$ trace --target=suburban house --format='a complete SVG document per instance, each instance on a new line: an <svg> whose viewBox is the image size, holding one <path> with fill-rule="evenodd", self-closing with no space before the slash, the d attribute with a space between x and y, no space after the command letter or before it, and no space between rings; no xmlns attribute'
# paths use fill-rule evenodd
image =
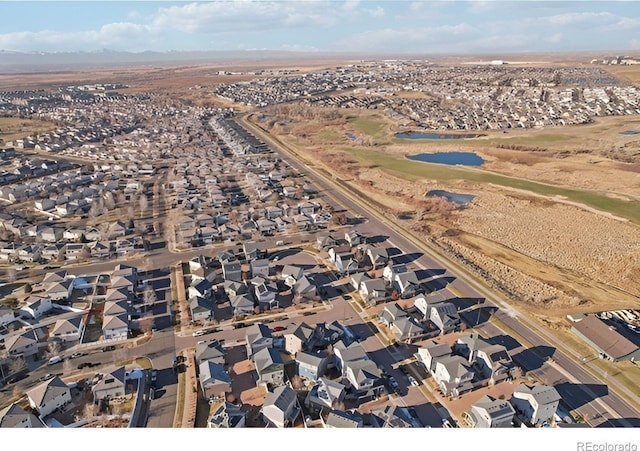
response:
<svg viewBox="0 0 640 451"><path fill-rule="evenodd" d="M325 351L309 352L301 351L296 354L295 363L296 361L296 373L301 377L314 381L316 381L319 377L324 376L328 368L333 363L333 356Z"/></svg>
<svg viewBox="0 0 640 451"><path fill-rule="evenodd" d="M20 356L27 357L36 354L38 350L37 346L37 342L34 336L34 331L26 331L24 332L5 337L4 343L6 352L9 356Z"/></svg>
<svg viewBox="0 0 640 451"><path fill-rule="evenodd" d="M213 319L213 301L209 298L205 298L197 296L189 298L189 305L191 316L192 322L201 321L207 321Z"/></svg>
<svg viewBox="0 0 640 451"><path fill-rule="evenodd" d="M310 326L303 322L299 323L300 324L293 323L289 325L287 329L283 332L283 336L285 339L285 350L294 357L301 351L308 349L306 345L314 334L315 328Z"/></svg>
<svg viewBox="0 0 640 451"><path fill-rule="evenodd" d="M278 308L278 302L276 298L278 291L274 283L267 282L263 279L258 277L259 278L252 279L253 293L255 300L260 308L261 311L266 311L274 308Z"/></svg>
<svg viewBox="0 0 640 451"><path fill-rule="evenodd" d="M366 254L370 262L374 269L385 266L387 263L389 258L388 253L386 248L380 247L375 247L371 246L367 248Z"/></svg>
<svg viewBox="0 0 640 451"><path fill-rule="evenodd" d="M102 328L104 339L123 340L127 338L129 326L128 323L128 315L124 314L118 315L108 315L103 317L103 323Z"/></svg>
<svg viewBox="0 0 640 451"><path fill-rule="evenodd" d="M320 377L310 391L305 399L305 406L313 413L327 412L339 405L343 402L346 394L346 390L344 385L338 382L326 378Z"/></svg>
<svg viewBox="0 0 640 451"><path fill-rule="evenodd" d="M242 428L246 426L246 422L247 412L241 410L241 407L225 401L219 405L218 409L213 412L210 417L207 424L207 428Z"/></svg>
<svg viewBox="0 0 640 451"><path fill-rule="evenodd" d="M341 340L334 346L335 360L336 368L340 371L345 379L354 388L359 391L359 398L364 401L373 399L380 395L384 390L383 386L380 379L382 375L381 371L373 361L369 359L367 354L359 343L353 343L347 347Z"/></svg>
<svg viewBox="0 0 640 451"><path fill-rule="evenodd" d="M228 281L232 281L241 282L242 280L242 273L241 264L236 261L232 261L228 262L222 262L222 268L224 280Z"/></svg>
<svg viewBox="0 0 640 451"><path fill-rule="evenodd" d="M369 280L364 280L360 283L359 292L363 299L368 300L372 300L384 299L386 296L386 290L387 288L385 282L381 279L367 279Z"/></svg>
<svg viewBox="0 0 640 451"><path fill-rule="evenodd" d="M57 301L64 300L68 299L72 291L72 280L64 280L59 282L53 282L47 285L45 291L47 297L53 301Z"/></svg>
<svg viewBox="0 0 640 451"><path fill-rule="evenodd" d="M206 360L223 365L225 364L225 360L226 352L219 341L215 340L208 341L200 341L196 343L195 352L195 357L198 362L201 362Z"/></svg>
<svg viewBox="0 0 640 451"><path fill-rule="evenodd" d="M42 417L47 416L58 408L62 408L71 402L71 393L69 387L57 376L38 385L32 389L26 392L30 405L33 409L37 410Z"/></svg>
<svg viewBox="0 0 640 451"><path fill-rule="evenodd" d="M505 428L512 427L512 424L515 411L511 404L505 400L498 399L485 395L476 402L471 408L469 413L469 417L475 428Z"/></svg>
<svg viewBox="0 0 640 451"><path fill-rule="evenodd" d="M430 304L428 310L427 318L439 329L441 334L444 334L454 332L460 328L461 320L455 305L449 302L439 302L441 303Z"/></svg>
<svg viewBox="0 0 640 451"><path fill-rule="evenodd" d="M38 417L22 408L17 404L13 403L5 408L0 410L0 429L13 428L42 428L46 427Z"/></svg>
<svg viewBox="0 0 640 451"><path fill-rule="evenodd" d="M296 282L302 278L304 274L304 270L302 268L292 265L285 265L281 272L281 276L284 281L285 285L291 288L296 284Z"/></svg>
<svg viewBox="0 0 640 451"><path fill-rule="evenodd" d="M231 377L221 364L206 360L204 360L199 365L199 380L204 398L210 399L221 398L231 391Z"/></svg>
<svg viewBox="0 0 640 451"><path fill-rule="evenodd" d="M514 391L510 401L516 411L523 419L527 423L531 425L541 425L551 423L558 408L561 397L557 391L553 386L543 385L535 385L531 386L524 384L520 384Z"/></svg>
<svg viewBox="0 0 640 451"><path fill-rule="evenodd" d="M256 259L250 261L250 274L252 278L258 276L266 278L270 277L269 276L269 271L270 267L268 259Z"/></svg>
<svg viewBox="0 0 640 451"><path fill-rule="evenodd" d="M344 237L351 247L354 247L363 244L365 244L366 239L364 235L360 234L359 232L355 230L350 230L352 231L345 232L345 236Z"/></svg>
<svg viewBox="0 0 640 451"><path fill-rule="evenodd" d="M275 388L273 392L268 393L261 409L261 413L268 424L278 428L282 428L293 425L300 414L301 408L298 403L297 396L297 392L287 385Z"/></svg>
<svg viewBox="0 0 640 451"><path fill-rule="evenodd" d="M355 290L359 290L361 282L362 282L366 280L371 280L371 278L367 272L357 272L359 273L352 274L350 278L350 281L351 285L354 289Z"/></svg>
<svg viewBox="0 0 640 451"><path fill-rule="evenodd" d="M397 303L393 303L385 306L384 308L378 315L379 321L387 327L391 327L395 321L396 321L400 318L409 316L408 315L405 310L400 307Z"/></svg>
<svg viewBox="0 0 640 451"><path fill-rule="evenodd" d="M408 268L403 264L393 264L393 260L389 260L387 265L383 268L383 279L391 284L395 279L396 275L402 273L406 273Z"/></svg>
<svg viewBox="0 0 640 451"><path fill-rule="evenodd" d="M393 287L398 290L400 296L404 298L408 298L414 296L420 292L420 285L415 271L410 271L402 273L397 273L394 278Z"/></svg>
<svg viewBox="0 0 640 451"><path fill-rule="evenodd" d="M481 337L476 333L472 333L458 338L455 347L456 352L462 355L473 365L479 376L485 379L489 379L489 383L496 383L509 378L513 376L513 372L516 367L505 347L498 344L491 344Z"/></svg>
<svg viewBox="0 0 640 451"><path fill-rule="evenodd" d="M206 298L210 298L212 293L212 284L208 279L204 278L198 280L188 288L188 296L190 299L196 297Z"/></svg>
<svg viewBox="0 0 640 451"><path fill-rule="evenodd" d="M327 416L325 423L325 428L362 428L364 425L362 414L356 411L332 410Z"/></svg>
<svg viewBox="0 0 640 451"><path fill-rule="evenodd" d="M254 354L263 349L273 347L273 340L271 330L265 325L261 323L255 323L246 329L245 338L247 350L247 357L251 358Z"/></svg>
<svg viewBox="0 0 640 451"><path fill-rule="evenodd" d="M264 348L254 354L253 358L258 376L258 382L277 386L284 384L284 363L279 350L272 348Z"/></svg>
<svg viewBox="0 0 640 451"><path fill-rule="evenodd" d="M111 399L125 395L126 381L126 374L124 366L109 373L103 375L92 388L92 390L95 404L105 399Z"/></svg>
<svg viewBox="0 0 640 451"><path fill-rule="evenodd" d="M58 338L64 341L69 341L80 340L84 332L85 326L83 317L79 316L74 318L57 320L49 336Z"/></svg>
<svg viewBox="0 0 640 451"><path fill-rule="evenodd" d="M417 359L422 362L427 370L432 374L435 370L435 363L440 358L450 356L452 355L452 350L449 344L432 342L417 349Z"/></svg>
<svg viewBox="0 0 640 451"><path fill-rule="evenodd" d="M300 279L296 283L292 288L293 294L301 299L314 300L318 299L316 286L306 274Z"/></svg>
<svg viewBox="0 0 640 451"><path fill-rule="evenodd" d="M422 427L418 420L411 416L407 408L395 405L387 405L382 407L372 409L370 415L370 419L369 421L372 427L377 428L415 428Z"/></svg>
<svg viewBox="0 0 640 451"><path fill-rule="evenodd" d="M255 309L255 304L253 298L248 294L241 294L243 295L232 296L234 295L229 296L231 306L235 317L241 317L247 315L253 314Z"/></svg>
<svg viewBox="0 0 640 451"><path fill-rule="evenodd" d="M52 309L51 299L47 297L35 295L30 295L25 301L26 305L20 309L21 316L26 316L33 319L38 319L46 313Z"/></svg>
<svg viewBox="0 0 640 451"><path fill-rule="evenodd" d="M408 343L412 342L422 337L426 332L422 325L421 325L411 316L403 316L394 321L390 329L398 341Z"/></svg>
<svg viewBox="0 0 640 451"><path fill-rule="evenodd" d="M6 326L15 320L15 315L13 309L10 308L4 305L0 305L0 327Z"/></svg>
<svg viewBox="0 0 640 451"><path fill-rule="evenodd" d="M467 360L460 356L456 355L440 358L435 363L435 368L433 374L434 379L437 383L444 395L458 396L463 393L473 389L472 381L474 376L471 366Z"/></svg>
<svg viewBox="0 0 640 451"><path fill-rule="evenodd" d="M335 255L334 262L336 266L338 272L343 273L349 274L355 272L359 270L359 266L354 254L350 252L345 252L343 253L339 253Z"/></svg>

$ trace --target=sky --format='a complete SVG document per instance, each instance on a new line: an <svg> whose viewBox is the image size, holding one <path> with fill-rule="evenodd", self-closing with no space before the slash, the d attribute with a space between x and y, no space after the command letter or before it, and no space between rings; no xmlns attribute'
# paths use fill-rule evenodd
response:
<svg viewBox="0 0 640 451"><path fill-rule="evenodd" d="M286 0L266 1L233 0L201 2L145 1L0 1L0 50L27 52L91 52L105 49L130 52L280 50L307 52L354 52L412 54L459 54L536 52L599 51L640 52L640 8L635 1L479 1L446 0L442 1L304 0Z"/></svg>

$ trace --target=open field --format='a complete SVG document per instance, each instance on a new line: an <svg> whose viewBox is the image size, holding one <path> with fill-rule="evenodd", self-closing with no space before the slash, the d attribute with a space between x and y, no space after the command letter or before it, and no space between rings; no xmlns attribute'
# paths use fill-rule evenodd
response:
<svg viewBox="0 0 640 451"><path fill-rule="evenodd" d="M42 133L56 128L57 127L54 123L47 121L36 120L13 117L0 117L0 143L7 142L23 138L27 136Z"/></svg>
<svg viewBox="0 0 640 451"><path fill-rule="evenodd" d="M351 110L338 119L309 121L300 120L281 108L277 113L280 123L271 131L307 158L337 175L350 185L379 202L399 218L405 216L405 225L417 231L425 231L442 248L494 278L493 283L526 309L543 317L558 318L572 312L638 307L640 292L640 178L632 165L602 156L612 140L622 148L633 141L633 137L621 135L619 131L640 128L640 120L636 118L605 118L588 125L547 130L515 130L508 133L488 133L482 138L461 140L419 141L393 139L394 124L375 113L366 112L359 118ZM487 161L481 169L421 163L405 159L406 155L447 150L472 150ZM466 208L445 207L423 196L429 189L445 189L477 196Z"/></svg>

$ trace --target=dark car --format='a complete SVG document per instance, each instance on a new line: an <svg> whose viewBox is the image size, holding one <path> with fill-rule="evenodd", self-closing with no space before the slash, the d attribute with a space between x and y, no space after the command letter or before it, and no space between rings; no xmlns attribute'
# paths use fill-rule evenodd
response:
<svg viewBox="0 0 640 451"><path fill-rule="evenodd" d="M114 351L116 349L115 346L111 345L107 346L102 348L102 352Z"/></svg>

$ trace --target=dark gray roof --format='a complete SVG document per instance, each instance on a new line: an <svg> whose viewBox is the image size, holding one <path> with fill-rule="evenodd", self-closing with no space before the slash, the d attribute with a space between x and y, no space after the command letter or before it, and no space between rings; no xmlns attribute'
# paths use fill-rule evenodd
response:
<svg viewBox="0 0 640 451"><path fill-rule="evenodd" d="M363 427L363 419L361 414L356 411L352 411L332 410L327 417L326 425L336 428L354 428Z"/></svg>
<svg viewBox="0 0 640 451"><path fill-rule="evenodd" d="M520 393L529 394L534 397L539 405L544 405L553 403L562 399L560 395L557 391L553 386L543 385L539 385L529 386L525 384L520 384L514 391L514 395Z"/></svg>

